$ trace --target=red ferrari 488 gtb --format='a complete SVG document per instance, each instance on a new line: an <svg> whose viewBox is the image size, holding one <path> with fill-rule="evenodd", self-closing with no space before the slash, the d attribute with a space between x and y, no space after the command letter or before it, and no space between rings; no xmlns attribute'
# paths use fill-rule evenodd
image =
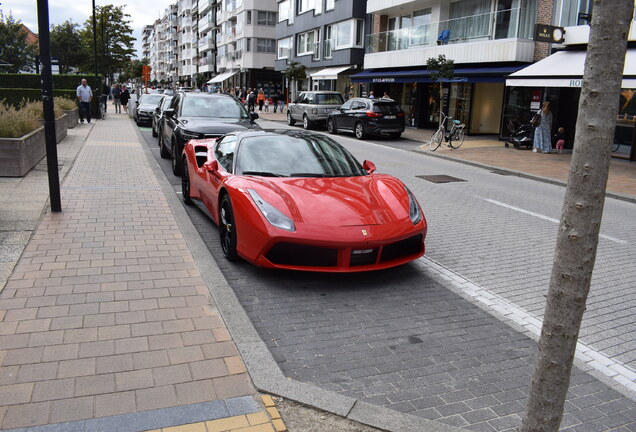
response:
<svg viewBox="0 0 636 432"><path fill-rule="evenodd" d="M383 269L407 263L423 255L427 224L421 209L414 196L400 180L389 175L374 174L375 165L367 160L361 165L347 150L327 136L305 131L288 130L272 132L246 131L231 133L215 139L191 140L184 146L182 186L183 200L190 205L193 201L213 219L219 228L221 249L228 260L241 258L263 267L322 272L347 272Z"/></svg>

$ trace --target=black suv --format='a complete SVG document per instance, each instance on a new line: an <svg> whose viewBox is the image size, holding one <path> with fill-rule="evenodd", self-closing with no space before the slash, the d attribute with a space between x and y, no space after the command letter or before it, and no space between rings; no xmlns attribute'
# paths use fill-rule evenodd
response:
<svg viewBox="0 0 636 432"><path fill-rule="evenodd" d="M143 94L139 100L133 114L135 122L139 126L143 124L150 124L152 121L152 117L155 110L159 105L165 96L161 94L155 93Z"/></svg>
<svg viewBox="0 0 636 432"><path fill-rule="evenodd" d="M201 139L221 136L233 131L249 129L262 129L253 121L258 118L258 114L247 112L237 99L229 95L185 92L180 91L174 96L169 107L165 112L161 130L159 134L160 155L164 158L172 158L172 170L174 174L180 176L182 172L181 157L185 143L191 139Z"/></svg>
<svg viewBox="0 0 636 432"><path fill-rule="evenodd" d="M327 128L328 132L333 134L343 131L353 132L358 139L364 139L368 134L379 135L387 135L393 138L399 138L405 129L405 119L404 112L398 104L391 99L379 98L381 99L353 98L344 103L340 108L329 113L327 119Z"/></svg>

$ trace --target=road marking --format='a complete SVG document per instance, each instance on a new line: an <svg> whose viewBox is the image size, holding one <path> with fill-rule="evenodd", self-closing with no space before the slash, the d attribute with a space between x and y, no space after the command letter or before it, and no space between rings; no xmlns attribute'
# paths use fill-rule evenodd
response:
<svg viewBox="0 0 636 432"><path fill-rule="evenodd" d="M493 204L526 214L558 224L560 223L560 220L527 210L491 199L483 198L484 200ZM599 237L615 242L619 244L629 244L629 242L618 238L603 234L599 234Z"/></svg>
<svg viewBox="0 0 636 432"><path fill-rule="evenodd" d="M503 317L522 327L531 338L538 342L541 333L542 319L531 314L499 295L495 294L458 274L426 256L414 262L418 265L423 267L425 271L443 285L497 318ZM609 378L609 384L630 398L636 400L636 372L628 366L612 359L579 340L576 350L576 359L582 362L588 367L600 373L602 377Z"/></svg>

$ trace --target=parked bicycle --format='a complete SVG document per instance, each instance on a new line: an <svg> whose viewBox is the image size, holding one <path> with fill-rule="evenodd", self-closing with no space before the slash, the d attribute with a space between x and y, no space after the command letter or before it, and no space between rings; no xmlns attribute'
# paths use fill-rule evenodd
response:
<svg viewBox="0 0 636 432"><path fill-rule="evenodd" d="M463 144L465 136L465 124L458 120L455 120L451 117L447 116L441 111L442 121L438 129L431 138L430 145L430 150L433 151L437 150L440 146L443 140L448 143L448 147L452 149L458 149ZM450 130L447 130L446 125L447 121L451 121L451 126Z"/></svg>

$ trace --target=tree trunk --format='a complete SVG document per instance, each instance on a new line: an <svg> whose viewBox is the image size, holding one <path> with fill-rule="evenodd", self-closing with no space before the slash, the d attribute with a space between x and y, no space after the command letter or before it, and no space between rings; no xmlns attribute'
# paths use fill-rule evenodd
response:
<svg viewBox="0 0 636 432"><path fill-rule="evenodd" d="M539 346L539 356L536 364L525 414L520 432L557 432L562 418L579 331L589 290L595 260L602 215L622 77L626 48L626 41L633 14L634 0L594 0L593 17L588 47L576 128L574 149L558 233L554 261Z"/></svg>

